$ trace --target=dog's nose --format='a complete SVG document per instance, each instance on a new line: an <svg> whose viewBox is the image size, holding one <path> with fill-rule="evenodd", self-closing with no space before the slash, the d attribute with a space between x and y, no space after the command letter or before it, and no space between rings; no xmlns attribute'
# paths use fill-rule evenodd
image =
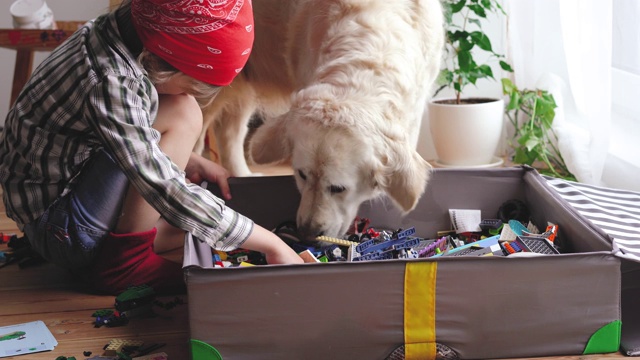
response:
<svg viewBox="0 0 640 360"><path fill-rule="evenodd" d="M302 237L308 241L315 241L315 238L318 236L324 235L324 231L318 231L318 228L316 227L311 226L307 225L302 225L298 224L298 232Z"/></svg>

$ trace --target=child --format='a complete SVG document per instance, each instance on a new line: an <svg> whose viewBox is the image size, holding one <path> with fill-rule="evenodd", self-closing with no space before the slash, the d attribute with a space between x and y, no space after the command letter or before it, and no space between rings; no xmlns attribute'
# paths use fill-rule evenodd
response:
<svg viewBox="0 0 640 360"><path fill-rule="evenodd" d="M226 199L230 199L227 170L191 151L202 129L202 114L199 106L211 101L220 88L229 84L246 63L253 43L253 20L250 0L231 0L223 3L156 0L126 0L119 8L86 24L54 51L36 70L7 116L0 152L0 177L7 214L22 228L32 247L46 259L80 274L96 290L116 295L131 285L148 284L159 293L184 292L181 266L156 254L182 245L186 230L215 249L228 250L240 247L264 253L270 264L302 263L302 259L274 234L225 206L223 201L198 185L204 180L217 183Z"/></svg>

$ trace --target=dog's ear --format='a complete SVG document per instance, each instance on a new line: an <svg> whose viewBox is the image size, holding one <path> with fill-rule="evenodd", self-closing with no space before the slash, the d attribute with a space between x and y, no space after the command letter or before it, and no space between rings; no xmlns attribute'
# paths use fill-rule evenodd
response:
<svg viewBox="0 0 640 360"><path fill-rule="evenodd" d="M406 213L414 209L425 190L431 171L431 166L414 149L410 148L408 144L393 143L389 148L390 150L387 154L385 164L384 179L382 182L384 190L402 211Z"/></svg>
<svg viewBox="0 0 640 360"><path fill-rule="evenodd" d="M291 155L291 145L288 137L288 133L286 125L287 121L285 115L267 122L257 128L250 141L250 149L251 159L258 164L267 164L289 159Z"/></svg>

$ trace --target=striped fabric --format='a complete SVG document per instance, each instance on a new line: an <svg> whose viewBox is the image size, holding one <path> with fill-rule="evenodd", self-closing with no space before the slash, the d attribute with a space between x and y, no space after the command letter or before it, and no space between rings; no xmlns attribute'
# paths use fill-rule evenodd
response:
<svg viewBox="0 0 640 360"><path fill-rule="evenodd" d="M547 183L581 214L603 230L614 239L614 244L626 254L640 261L640 193L623 190L602 187L567 181L545 176Z"/></svg>

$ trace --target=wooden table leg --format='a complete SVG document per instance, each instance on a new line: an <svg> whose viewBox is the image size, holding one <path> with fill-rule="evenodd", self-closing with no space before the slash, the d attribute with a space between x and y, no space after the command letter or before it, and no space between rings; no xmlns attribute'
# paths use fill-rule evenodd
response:
<svg viewBox="0 0 640 360"><path fill-rule="evenodd" d="M33 64L34 56L34 51L27 49L18 49L16 56L16 62L14 70L14 75L11 94L10 106L13 106L20 92L25 85L28 79L31 74Z"/></svg>

